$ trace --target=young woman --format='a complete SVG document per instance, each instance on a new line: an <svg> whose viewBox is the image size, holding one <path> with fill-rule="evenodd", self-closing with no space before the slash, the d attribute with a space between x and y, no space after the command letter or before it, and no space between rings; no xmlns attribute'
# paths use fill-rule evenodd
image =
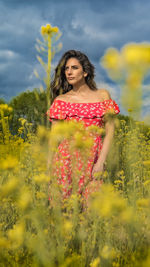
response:
<svg viewBox="0 0 150 267"><path fill-rule="evenodd" d="M70 145L68 140L63 140L59 146L54 159L55 163L62 163L60 164L56 164L55 173L58 182L61 186L64 197L66 197L70 195L72 191L72 167L74 166L79 177L78 186L78 192L86 197L87 197L90 191L94 191L103 184L101 180L95 181L95 175L104 171L104 166L114 134L114 121L112 120L105 121L105 115L109 110L115 114L119 113L119 108L115 101L111 99L109 92L105 89L97 89L94 79L94 67L90 62L87 56L79 51L71 50L65 53L56 67L54 80L51 87L52 93L54 99L53 103L47 113L52 124L62 120L71 121L82 122L86 130L92 125L105 129L105 136L103 140L101 136L96 133L88 136L93 139L93 143L89 157L84 157L84 153L80 153L80 149L76 149L74 156L71 155L69 147ZM76 160L74 165L73 158ZM95 189L93 186L95 183Z"/></svg>

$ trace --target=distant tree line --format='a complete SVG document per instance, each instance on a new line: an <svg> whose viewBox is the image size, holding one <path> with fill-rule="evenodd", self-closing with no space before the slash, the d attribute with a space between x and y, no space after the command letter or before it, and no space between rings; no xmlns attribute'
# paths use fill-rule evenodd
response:
<svg viewBox="0 0 150 267"><path fill-rule="evenodd" d="M23 92L17 96L12 98L7 104L13 108L13 111L12 118L10 121L10 130L12 134L16 134L18 130L19 126L20 128L19 118L23 118L27 120L28 123L32 123L32 131L36 133L37 126L40 125L46 125L46 114L45 114L47 110L47 98L45 90L41 92L39 89L34 89L33 91L29 91ZM3 104L7 103L3 100L5 99L0 99L0 104Z"/></svg>
<svg viewBox="0 0 150 267"><path fill-rule="evenodd" d="M36 133L37 126L40 125L47 125L47 119L46 112L48 108L47 105L47 96L46 91L40 91L39 89L35 89L32 91L28 91L20 93L18 96L12 98L7 104L13 108L13 112L12 117L10 121L10 130L12 134L16 134L18 130L19 126L20 128L19 118L23 118L27 120L28 123L32 123L32 131ZM126 123L126 125L130 125L132 119L128 116L126 116L122 114L118 114L118 119L120 120L124 120ZM141 126L141 130L145 135L148 130L148 126L144 124L144 125ZM4 104L6 103L4 99L0 98L0 104Z"/></svg>

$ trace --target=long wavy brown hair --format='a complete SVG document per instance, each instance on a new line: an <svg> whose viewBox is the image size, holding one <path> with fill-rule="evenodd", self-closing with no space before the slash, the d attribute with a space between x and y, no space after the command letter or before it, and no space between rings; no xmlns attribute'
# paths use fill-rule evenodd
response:
<svg viewBox="0 0 150 267"><path fill-rule="evenodd" d="M51 84L51 90L52 100L54 100L56 96L61 95L59 94L64 94L70 91L73 87L73 86L68 83L66 79L65 72L65 68L67 61L71 58L76 58L80 63L82 65L83 71L87 73L87 76L85 77L85 81L91 90L97 90L96 84L94 80L95 75L94 70L95 69L93 65L91 63L86 55L79 51L73 50L69 50L63 55L58 64L55 70L54 79Z"/></svg>

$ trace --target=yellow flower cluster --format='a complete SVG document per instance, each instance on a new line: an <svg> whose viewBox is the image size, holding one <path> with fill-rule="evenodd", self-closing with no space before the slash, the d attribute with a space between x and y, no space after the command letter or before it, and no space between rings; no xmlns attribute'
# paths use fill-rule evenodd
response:
<svg viewBox="0 0 150 267"><path fill-rule="evenodd" d="M13 110L11 106L10 108L7 104L0 104L0 110L3 111L1 110L9 112L10 114Z"/></svg>
<svg viewBox="0 0 150 267"><path fill-rule="evenodd" d="M109 48L106 52L101 61L103 67L109 70L113 70L115 72L120 71L129 67L141 68L145 70L145 68L148 69L150 68L150 44L148 43L142 43L140 44L133 43L129 44L128 44L123 47L120 52L117 49L113 48Z"/></svg>
<svg viewBox="0 0 150 267"><path fill-rule="evenodd" d="M8 232L8 238L9 236L11 243L12 241L12 247L16 249L17 248L23 243L24 237L24 229L25 231L24 223L20 222L22 223L20 223L16 225L15 224L12 230L11 228Z"/></svg>
<svg viewBox="0 0 150 267"><path fill-rule="evenodd" d="M18 164L18 159L17 158L12 156L13 155L10 155L6 158L8 159L2 159L0 163L0 169L6 170L9 169L9 170L15 168Z"/></svg>
<svg viewBox="0 0 150 267"><path fill-rule="evenodd" d="M142 81L144 77L148 72L150 68L150 44L146 43L136 44L131 44L133 43L125 45L120 52L117 50L113 48L108 49L103 57L101 62L103 67L107 70L109 75L115 80L124 79L126 84L129 88L138 88L142 82Z"/></svg>
<svg viewBox="0 0 150 267"><path fill-rule="evenodd" d="M115 139L107 161L107 170L103 174L103 184L89 197L88 206L84 207L83 195L77 194L78 179L84 171L84 164L87 164L88 152L91 148L93 135L101 135L105 134L104 130L94 126L89 127L86 133L83 124L72 122L61 122L53 125L51 131L43 126L39 126L37 133L25 141L18 136L14 136L9 133L9 126L7 133L4 132L2 141L6 139L6 134L8 134L7 142L0 144L0 198L1 202L0 209L1 213L0 220L0 257L2 265L10 264L14 266L22 265L45 266L51 265L68 266L88 266L92 267L109 266L117 267L128 266L149 266L150 260L150 233L149 229L150 221L149 211L150 205L150 129L142 122L134 123L134 129L124 120L119 120L120 127L115 131ZM59 144L67 139L71 148L69 152L73 155L72 178L73 192L67 199L62 200L61 185L58 185L59 166L64 166L62 161L53 162L53 150L57 149ZM76 164L76 157L72 153L76 150L83 152L83 169L79 170ZM20 132L29 124L21 117L22 130L20 127ZM56 176L51 172L54 164L58 170ZM3 106L6 111L7 106Z"/></svg>
<svg viewBox="0 0 150 267"><path fill-rule="evenodd" d="M101 60L101 64L107 71L109 76L115 81L119 82L123 90L122 99L122 103L127 110L132 110L134 112L139 112L142 104L142 94L141 90L143 81L146 75L148 75L150 68L150 43L129 43L122 47L120 51L114 48L109 48L104 55Z"/></svg>
<svg viewBox="0 0 150 267"><path fill-rule="evenodd" d="M42 26L41 29L41 34L43 35L47 35L45 34L49 35L58 33L59 30L58 27L53 27L49 24L45 25L47 26Z"/></svg>
<svg viewBox="0 0 150 267"><path fill-rule="evenodd" d="M111 185L106 185L103 185L100 192L98 193L93 193L93 197L91 198L90 207L91 209L96 211L102 218L111 218L112 216L116 216L123 222L129 222L132 217L132 213L131 209L127 206L127 201L123 198L115 191L113 186ZM104 204L104 205L102 204L103 202Z"/></svg>
<svg viewBox="0 0 150 267"><path fill-rule="evenodd" d="M19 118L19 120L22 126L24 126L24 125L27 121L27 120L23 118Z"/></svg>
<svg viewBox="0 0 150 267"><path fill-rule="evenodd" d="M17 191L19 182L18 183L18 179L14 177L12 177L8 182L1 186L0 191L0 197L2 198L9 197L7 196Z"/></svg>
<svg viewBox="0 0 150 267"><path fill-rule="evenodd" d="M122 56L124 60L125 63L130 66L135 66L139 65L140 67L141 63L143 65L147 65L148 69L150 66L150 44L148 43L143 43L139 44L133 43L132 45L132 43L123 47L122 52Z"/></svg>
<svg viewBox="0 0 150 267"><path fill-rule="evenodd" d="M120 53L115 49L113 48L109 48L106 52L101 62L103 67L110 70L113 69L111 70L118 71L122 66L122 61Z"/></svg>
<svg viewBox="0 0 150 267"><path fill-rule="evenodd" d="M90 267L99 267L100 265L100 258L99 257L95 258L90 264Z"/></svg>

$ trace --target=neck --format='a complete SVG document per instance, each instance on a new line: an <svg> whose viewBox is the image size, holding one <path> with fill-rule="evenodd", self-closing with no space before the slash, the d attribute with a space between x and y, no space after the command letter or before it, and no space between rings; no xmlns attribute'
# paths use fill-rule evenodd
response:
<svg viewBox="0 0 150 267"><path fill-rule="evenodd" d="M72 91L78 94L86 92L90 90L89 86L84 82L86 81L81 81L80 84L78 84L74 85L72 90L74 90Z"/></svg>

